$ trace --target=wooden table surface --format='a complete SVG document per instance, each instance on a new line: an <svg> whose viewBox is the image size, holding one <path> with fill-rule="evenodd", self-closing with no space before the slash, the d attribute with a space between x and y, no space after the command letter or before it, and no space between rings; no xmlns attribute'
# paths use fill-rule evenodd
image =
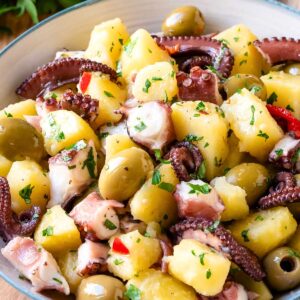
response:
<svg viewBox="0 0 300 300"><path fill-rule="evenodd" d="M0 278L0 299L3 300L30 300L29 298L25 296L9 285L4 281ZM24 27L27 27L31 23L30 20L25 18L23 22L23 25L22 23L17 25L14 34L16 36L22 32ZM13 36L5 36L0 38L0 49L3 47L15 37ZM298 8L300 9L300 0L283 0L282 2Z"/></svg>

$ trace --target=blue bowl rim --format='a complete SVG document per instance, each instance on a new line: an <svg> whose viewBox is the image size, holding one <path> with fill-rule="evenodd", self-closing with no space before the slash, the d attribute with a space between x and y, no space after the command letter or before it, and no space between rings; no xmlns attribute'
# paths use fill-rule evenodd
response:
<svg viewBox="0 0 300 300"><path fill-rule="evenodd" d="M26 31L11 42L0 52L0 58L11 48L31 33L49 22L65 14L78 9L91 5L102 0L87 0L77 4L71 7L65 9L43 20ZM17 284L14 280L7 276L0 270L0 277L4 279L7 283L28 297L35 300L41 300L40 296L37 295L23 289L19 286ZM297 9L282 3L275 0L262 0L268 2L280 8L296 14L300 16L300 10Z"/></svg>

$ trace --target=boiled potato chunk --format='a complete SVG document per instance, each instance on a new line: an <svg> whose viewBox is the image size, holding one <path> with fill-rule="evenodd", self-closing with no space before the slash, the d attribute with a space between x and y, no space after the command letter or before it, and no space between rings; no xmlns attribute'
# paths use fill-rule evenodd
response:
<svg viewBox="0 0 300 300"><path fill-rule="evenodd" d="M38 206L44 211L49 198L50 198L50 182L47 175L43 171L40 165L33 161L27 160L22 161L17 161L13 163L7 176L7 178L10 188L12 203L12 210L18 214L27 210L33 206Z"/></svg>
<svg viewBox="0 0 300 300"><path fill-rule="evenodd" d="M232 52L234 56L234 64L231 76L239 73L246 74L252 74L256 76L261 76L262 72L267 70L266 63L261 55L253 44L253 41L257 40L257 38L244 24L240 24L232 27L218 34L213 38L223 42Z"/></svg>
<svg viewBox="0 0 300 300"><path fill-rule="evenodd" d="M70 287L71 293L76 294L78 287L80 284L83 278L77 274L76 270L77 266L78 255L77 251L72 250L65 253L61 256L58 259L58 264L63 275L67 281Z"/></svg>
<svg viewBox="0 0 300 300"><path fill-rule="evenodd" d="M41 123L42 133L44 138L45 148L49 155L53 156L63 149L71 146L80 140L84 139L85 141L93 140L95 146L98 151L100 147L99 140L93 130L88 123L75 113L71 111L63 110L59 110L52 112L48 113L45 117L42 118Z"/></svg>
<svg viewBox="0 0 300 300"><path fill-rule="evenodd" d="M241 219L245 217L249 214L249 208L246 199L246 191L241 188L227 182L225 177L218 177L214 179L209 183L213 186L220 197L226 209L221 213L221 221L228 221Z"/></svg>
<svg viewBox="0 0 300 300"><path fill-rule="evenodd" d="M175 187L179 182L171 164L162 164L155 170L153 174L135 194L130 202L131 213L135 219L140 220L146 223L157 222L163 227L167 227L176 221L177 215L177 205L172 193ZM153 182L153 177L155 173L160 178L160 182Z"/></svg>
<svg viewBox="0 0 300 300"><path fill-rule="evenodd" d="M36 102L32 100L28 99L23 101L8 105L7 107L0 111L0 119L9 117L13 118L17 118L25 120L24 115L36 115Z"/></svg>
<svg viewBox="0 0 300 300"><path fill-rule="evenodd" d="M128 83L131 81L131 76L143 68L154 63L164 61L171 62L172 60L168 53L160 48L153 39L150 34L145 29L139 29L133 33L123 48L120 60L122 75Z"/></svg>
<svg viewBox="0 0 300 300"><path fill-rule="evenodd" d="M288 244L288 246L300 252L300 226L298 226L296 231L289 241Z"/></svg>
<svg viewBox="0 0 300 300"><path fill-rule="evenodd" d="M92 32L88 47L85 52L85 58L105 64L114 69L116 68L116 63L120 55L123 46L127 41L129 37L126 27L122 21L118 18L110 20L95 26Z"/></svg>
<svg viewBox="0 0 300 300"><path fill-rule="evenodd" d="M132 278L140 272L146 270L159 260L162 254L162 252L159 241L153 238L145 237L138 232L137 230L119 236L118 237L126 248L128 249L129 253L125 255L114 251L112 246L114 242L115 237L112 237L109 242L111 249L109 253L110 255L107 260L108 268L110 272L124 280L128 280Z"/></svg>
<svg viewBox="0 0 300 300"><path fill-rule="evenodd" d="M176 73L173 67L174 66L167 62L159 62L152 65L147 66L140 70L137 75L132 89L133 96L141 102L143 102L159 100L167 102L171 102L178 93L178 89L176 77Z"/></svg>
<svg viewBox="0 0 300 300"><path fill-rule="evenodd" d="M106 147L106 155L105 159L107 163L115 154L116 154L126 149L133 147L138 147L130 138L129 136L120 134L115 134L107 136L105 145Z"/></svg>
<svg viewBox="0 0 300 300"><path fill-rule="evenodd" d="M60 205L56 205L49 209L47 211L43 216L41 221L37 227L34 234L34 240L39 244L45 249L53 254L53 255L58 256L67 251L72 250L77 250L81 243L80 234L72 218L68 216L66 212Z"/></svg>
<svg viewBox="0 0 300 300"><path fill-rule="evenodd" d="M183 239L180 244L174 247L174 255L168 257L168 272L174 277L192 287L199 293L205 296L213 296L222 291L222 290L230 269L230 261L221 254L213 250L207 246L195 240L187 239Z"/></svg>
<svg viewBox="0 0 300 300"><path fill-rule="evenodd" d="M267 91L267 96L269 100L268 102L276 106L282 107L288 109L296 118L300 118L300 76L295 76L282 71L278 72L271 72L266 75L261 77L261 79L264 83L266 87Z"/></svg>
<svg viewBox="0 0 300 300"><path fill-rule="evenodd" d="M9 160L5 157L1 155L0 156L0 176L2 176L6 177L12 165L12 161Z"/></svg>
<svg viewBox="0 0 300 300"><path fill-rule="evenodd" d="M135 277L129 280L126 286L128 290L132 289L132 286L136 287L139 292L141 296L140 300L165 300L169 299L176 300L195 300L197 299L195 291L190 287L181 282L167 274L165 274L160 271L152 269L139 273L138 277Z"/></svg>
<svg viewBox="0 0 300 300"><path fill-rule="evenodd" d="M199 149L204 158L206 169L206 177L209 181L216 176L222 163L227 157L229 149L228 150L227 138L228 126L226 121L223 117L221 112L218 106L211 103L199 101L186 101L184 102L178 102L172 105L172 118L175 129L177 140L181 140L185 139L192 140Z"/></svg>
<svg viewBox="0 0 300 300"><path fill-rule="evenodd" d="M285 243L294 233L296 231L297 223L289 211L287 207L276 207L251 214L243 220L236 221L228 227L236 240L241 244L247 247L260 257L262 257L269 252L274 249L285 244Z"/></svg>
<svg viewBox="0 0 300 300"><path fill-rule="evenodd" d="M242 152L248 152L260 161L265 161L267 158L269 153L275 145L283 136L283 131L272 117L265 106L266 104L245 88L238 93L236 93L230 98L222 104L222 109L224 110L226 118L230 124L230 126L237 138L240 140L239 145L239 150Z"/></svg>
<svg viewBox="0 0 300 300"><path fill-rule="evenodd" d="M92 76L86 91L84 93L99 101L99 114L97 118L94 122L96 128L108 122L113 123L117 122L122 118L121 114L118 114L114 111L118 110L125 100L128 93L118 85L110 80L108 76L97 73L92 73Z"/></svg>

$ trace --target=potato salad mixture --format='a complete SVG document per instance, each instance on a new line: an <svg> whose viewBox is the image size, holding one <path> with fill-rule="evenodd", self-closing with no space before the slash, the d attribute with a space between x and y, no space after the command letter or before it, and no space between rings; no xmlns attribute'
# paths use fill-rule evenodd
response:
<svg viewBox="0 0 300 300"><path fill-rule="evenodd" d="M247 26L240 24L217 33L203 34L206 21L197 7L185 6L173 10L163 23L162 32L153 34L140 28L130 36L124 23L118 18L95 25L86 51L60 50L54 60L40 67L15 90L21 100L4 108L0 113L0 235L5 243L1 253L19 272L22 279L30 281L35 292L53 289L68 295L72 293L80 300L247 300L268 300L279 294L293 289L300 284L300 182L300 41L286 38L258 39Z"/></svg>

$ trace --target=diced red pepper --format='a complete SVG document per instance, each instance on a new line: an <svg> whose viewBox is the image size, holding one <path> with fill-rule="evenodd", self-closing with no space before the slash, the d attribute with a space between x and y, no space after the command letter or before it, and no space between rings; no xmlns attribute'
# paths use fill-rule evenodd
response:
<svg viewBox="0 0 300 300"><path fill-rule="evenodd" d="M91 80L92 74L89 72L83 72L82 77L81 75L80 84L79 82L80 90L83 92L81 93L85 93L88 87Z"/></svg>
<svg viewBox="0 0 300 300"><path fill-rule="evenodd" d="M291 112L284 108L278 107L273 105L267 104L267 108L270 113L272 116L284 130L294 132L296 138L300 138L300 120L299 120L292 115Z"/></svg>
<svg viewBox="0 0 300 300"><path fill-rule="evenodd" d="M116 237L113 242L112 249L115 252L125 255L129 254L129 252L128 248L127 248L119 237Z"/></svg>

